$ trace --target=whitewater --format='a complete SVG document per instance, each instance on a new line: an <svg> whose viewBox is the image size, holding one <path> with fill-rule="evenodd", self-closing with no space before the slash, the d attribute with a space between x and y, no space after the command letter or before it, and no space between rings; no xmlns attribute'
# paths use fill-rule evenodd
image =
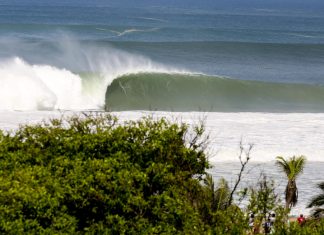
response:
<svg viewBox="0 0 324 235"><path fill-rule="evenodd" d="M5 110L9 111L16 110L22 111L51 110L60 110L103 109L105 105L105 97L106 89L114 79L126 74L135 74L140 72L173 73L184 73L184 70L169 68L158 63L153 62L144 56L131 54L111 47L107 47L103 50L97 47L82 45L75 39L67 35L61 37L58 43L53 43L63 53L58 56L63 60L63 66L56 66L51 63L35 64L28 63L23 58L16 56L6 57L0 59L0 110ZM64 66L72 67L77 66L82 66L81 72L73 72ZM10 38L5 40L0 41L0 44L9 44ZM15 45L10 45L14 47L24 43L20 41L15 41Z"/></svg>

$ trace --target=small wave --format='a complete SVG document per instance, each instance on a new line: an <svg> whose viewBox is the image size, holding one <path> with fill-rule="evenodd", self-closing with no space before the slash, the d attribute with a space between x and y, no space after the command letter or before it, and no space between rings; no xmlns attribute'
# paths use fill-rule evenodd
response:
<svg viewBox="0 0 324 235"><path fill-rule="evenodd" d="M136 17L136 19L140 19L152 21L163 22L168 22L168 20L161 19L157 18L143 17Z"/></svg>
<svg viewBox="0 0 324 235"><path fill-rule="evenodd" d="M316 38L316 36L304 34L289 33L286 34L288 35L297 37L310 38Z"/></svg>
<svg viewBox="0 0 324 235"><path fill-rule="evenodd" d="M107 29L101 28L96 27L95 29L101 31L107 31Z"/></svg>
<svg viewBox="0 0 324 235"><path fill-rule="evenodd" d="M130 29L126 29L122 31L108 29L100 28L96 28L96 30L104 31L108 31L114 34L113 38L114 37L120 37L125 35L128 34L140 32L153 32L159 30L160 28L141 29L132 28Z"/></svg>

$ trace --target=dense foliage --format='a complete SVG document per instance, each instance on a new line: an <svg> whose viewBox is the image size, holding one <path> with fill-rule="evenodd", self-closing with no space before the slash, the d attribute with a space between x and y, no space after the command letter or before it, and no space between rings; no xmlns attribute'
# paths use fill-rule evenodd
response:
<svg viewBox="0 0 324 235"><path fill-rule="evenodd" d="M278 196L275 192L275 188L274 181L269 181L267 178L265 174L261 174L261 177L257 183L257 187L253 188L252 186L249 190L249 203L247 207L250 212L256 215L258 215L256 219L261 222L266 220L268 215L280 209L280 202Z"/></svg>
<svg viewBox="0 0 324 235"><path fill-rule="evenodd" d="M308 206L308 208L313 208L312 213L315 218L324 218L324 207L323 209L324 203L324 182L322 182L318 184L318 187L321 191L322 192L315 196L314 196Z"/></svg>
<svg viewBox="0 0 324 235"><path fill-rule="evenodd" d="M59 231L65 233L90 232L123 233L173 233L177 231L189 233L197 233L205 229L201 218L191 202L195 199L195 190L200 190L199 177L204 174L208 164L199 141L199 129L191 140L186 141L187 126L172 124L163 119L156 121L148 118L137 122L130 122L124 125L118 124L116 119L110 115L100 116L93 117L74 117L67 119L57 120L34 126L24 126L12 134L0 133L0 233L51 232Z"/></svg>
<svg viewBox="0 0 324 235"><path fill-rule="evenodd" d="M215 184L212 177L205 172L209 165L204 150L206 142L203 138L203 125L190 130L186 124L175 124L163 119L144 118L138 121L121 123L113 116L104 114L56 119L33 126L23 126L11 133L0 132L0 234L178 234L249 234L248 217L244 210L234 204L228 205L230 188L224 179ZM308 223L304 228L294 224L288 226L283 217L278 216L276 231L280 234L307 234L302 231L311 231L315 234L321 234L324 230L321 222ZM254 208L260 208L257 197L265 190L261 188L254 192Z"/></svg>

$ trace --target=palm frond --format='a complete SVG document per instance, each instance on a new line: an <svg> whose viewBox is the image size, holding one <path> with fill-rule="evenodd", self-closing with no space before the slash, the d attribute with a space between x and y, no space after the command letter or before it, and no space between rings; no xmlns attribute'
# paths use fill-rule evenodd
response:
<svg viewBox="0 0 324 235"><path fill-rule="evenodd" d="M306 161L306 157L302 155L298 157L294 157L294 167L295 171L294 169L295 177L297 177L301 172L302 174Z"/></svg>
<svg viewBox="0 0 324 235"><path fill-rule="evenodd" d="M215 189L215 184L213 178L211 174L206 174L206 178L204 179L204 183L207 189L211 190L209 191L214 191Z"/></svg>
<svg viewBox="0 0 324 235"><path fill-rule="evenodd" d="M324 191L324 182L322 182L318 184L318 188Z"/></svg>
<svg viewBox="0 0 324 235"><path fill-rule="evenodd" d="M312 216L316 218L323 218L324 216L324 209L320 208L314 208L316 209L312 210Z"/></svg>
<svg viewBox="0 0 324 235"><path fill-rule="evenodd" d="M307 207L308 208L319 206L324 206L324 194L320 194L316 196L311 199L311 201Z"/></svg>
<svg viewBox="0 0 324 235"><path fill-rule="evenodd" d="M275 164L288 176L290 173L290 168L287 161L281 156L277 156L276 159L277 159Z"/></svg>
<svg viewBox="0 0 324 235"><path fill-rule="evenodd" d="M288 180L292 180L296 179L299 174L302 173L303 170L306 162L306 158L304 156L300 156L298 157L294 156L286 160L281 156L279 156L275 159L277 159L276 164L287 176Z"/></svg>
<svg viewBox="0 0 324 235"><path fill-rule="evenodd" d="M230 190L227 181L223 178L221 178L218 182L215 192L215 200L217 203L217 209L223 209L226 207L230 193Z"/></svg>

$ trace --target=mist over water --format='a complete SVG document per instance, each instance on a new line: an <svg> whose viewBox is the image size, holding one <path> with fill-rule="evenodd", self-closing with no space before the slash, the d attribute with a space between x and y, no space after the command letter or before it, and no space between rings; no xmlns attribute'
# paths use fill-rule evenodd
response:
<svg viewBox="0 0 324 235"><path fill-rule="evenodd" d="M84 106L82 99L82 86L80 77L64 69L60 69L47 65L31 65L17 57L15 58L0 62L0 110L49 110L57 108L71 109Z"/></svg>
<svg viewBox="0 0 324 235"><path fill-rule="evenodd" d="M84 43L83 44L70 36L62 35L59 39L51 41L32 41L20 40L8 37L0 39L0 47L8 48L0 54L0 110L46 110L63 109L72 110L95 109L103 109L105 102L105 97L106 89L114 79L125 74L143 72L175 72L180 70L173 69L153 62L148 58L144 56L133 54L114 48L110 46L102 48Z"/></svg>

